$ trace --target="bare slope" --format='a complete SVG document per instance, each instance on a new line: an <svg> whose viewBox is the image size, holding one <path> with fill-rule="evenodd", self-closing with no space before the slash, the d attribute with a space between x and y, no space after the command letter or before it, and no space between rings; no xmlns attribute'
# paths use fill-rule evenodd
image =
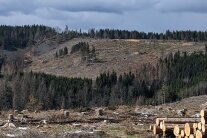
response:
<svg viewBox="0 0 207 138"><path fill-rule="evenodd" d="M157 60L162 54L166 55L170 52L176 52L177 50L191 52L198 51L206 49L205 48L203 43L188 42L170 41L131 40L124 40L92 39L74 39L60 45L54 44L55 45L41 44L37 48L33 48L32 53L31 50L29 56L33 62L24 70L28 71L43 72L58 75L72 77L85 77L94 78L102 72L115 70L116 72L121 73L132 71L133 72L140 68L141 65L145 63L150 63L154 64ZM67 56L60 58L54 58L55 52L59 49L66 47L70 50L72 46L80 42L89 42L90 46L94 46L96 50L97 57L101 62L97 63L89 64L85 62L81 61L81 58L79 54L68 54Z"/></svg>

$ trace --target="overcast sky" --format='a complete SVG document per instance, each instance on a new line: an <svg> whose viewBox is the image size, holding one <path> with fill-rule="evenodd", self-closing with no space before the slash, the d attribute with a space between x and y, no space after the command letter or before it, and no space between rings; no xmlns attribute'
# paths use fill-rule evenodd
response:
<svg viewBox="0 0 207 138"><path fill-rule="evenodd" d="M143 31L147 32L150 31L159 32L163 32L168 29L173 30L207 30L207 0L0 0L0 24L13 25L37 24L41 24L48 25L54 27L58 26L62 28L66 25L73 29L77 29L81 28L85 30L92 28L108 28L125 29Z"/></svg>

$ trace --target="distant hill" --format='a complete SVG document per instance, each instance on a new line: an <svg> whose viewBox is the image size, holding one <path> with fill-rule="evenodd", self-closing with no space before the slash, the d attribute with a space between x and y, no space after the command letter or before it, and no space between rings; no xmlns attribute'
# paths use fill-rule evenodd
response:
<svg viewBox="0 0 207 138"><path fill-rule="evenodd" d="M191 53L195 51L205 51L205 44L201 42L188 42L171 40L151 40L119 39L95 39L87 38L83 39L77 38L68 41L61 44L55 43L43 43L40 45L38 45L27 51L26 56L31 60L31 64L26 65L25 71L29 71L42 72L55 75L71 77L84 77L93 78L97 77L101 73L113 70L120 74L126 73L130 71L135 72L141 68L143 64L149 63L155 65L161 56L165 56L172 52L173 53L179 51L184 52ZM90 63L85 61L81 61L81 54L79 53L70 54L70 51L73 45L80 43L78 42L86 42L90 44L90 48L95 47L96 52L97 62ZM69 51L69 54L65 56L59 58L55 58L55 53L60 49L64 49L62 48L67 47Z"/></svg>

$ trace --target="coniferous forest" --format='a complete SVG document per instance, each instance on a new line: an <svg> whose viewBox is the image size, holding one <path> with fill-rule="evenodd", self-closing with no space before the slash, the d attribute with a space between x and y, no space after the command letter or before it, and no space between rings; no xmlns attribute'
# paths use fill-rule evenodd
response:
<svg viewBox="0 0 207 138"><path fill-rule="evenodd" d="M178 52L172 53L165 57L160 59L157 65L146 64L141 66L143 67L135 73L129 72L119 75L115 71L102 73L94 80L86 78L75 78L59 77L47 74L30 72L23 72L20 69L21 62L14 61L12 64L15 66L12 74L0 74L0 110L19 109L37 109L41 110L67 108L87 107L96 106L107 106L143 104L147 104L156 105L179 100L187 97L205 94L207 94L207 56L206 52L196 52L189 54L185 52ZM148 33L132 31L102 29L97 31L93 29L90 30L86 33L81 31L71 31L67 29L61 32L57 32L55 29L48 27L35 25L33 26L18 26L14 27L10 26L0 26L0 47L5 50L14 50L27 47L47 38L52 38L56 36L60 37L64 40L69 40L76 37L87 37L103 39L147 39L170 40L201 41L207 41L207 32L187 31L166 31L166 33ZM80 43L72 47L71 54L80 51L83 58L96 58L95 52L95 48L90 50L88 43ZM60 57L68 54L68 49L64 48L56 52L56 57ZM4 62L5 56L0 53L0 69Z"/></svg>

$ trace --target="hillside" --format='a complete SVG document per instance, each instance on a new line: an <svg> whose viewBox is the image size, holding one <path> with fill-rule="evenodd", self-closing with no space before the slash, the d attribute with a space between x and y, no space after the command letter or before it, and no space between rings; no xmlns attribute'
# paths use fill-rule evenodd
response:
<svg viewBox="0 0 207 138"><path fill-rule="evenodd" d="M77 38L60 44L54 43L44 43L29 49L26 55L32 62L25 69L25 71L29 71L40 72L62 76L73 77L83 77L94 78L98 76L102 72L115 70L118 74L122 74L130 71L134 72L140 69L141 65L146 63L150 63L155 65L157 61L161 55L166 55L171 52L173 53L177 51L185 52L191 53L195 51L205 51L205 44L200 42L187 42L171 40L172 41L162 40L141 40L127 39L123 40L115 39L91 39L87 38L83 39ZM69 54L72 46L80 42L89 42L90 47L94 46L96 50L96 54L99 62L95 63L87 63L82 61L80 54L77 53L68 55L60 58L55 58L55 53L60 49L66 47L69 49Z"/></svg>

